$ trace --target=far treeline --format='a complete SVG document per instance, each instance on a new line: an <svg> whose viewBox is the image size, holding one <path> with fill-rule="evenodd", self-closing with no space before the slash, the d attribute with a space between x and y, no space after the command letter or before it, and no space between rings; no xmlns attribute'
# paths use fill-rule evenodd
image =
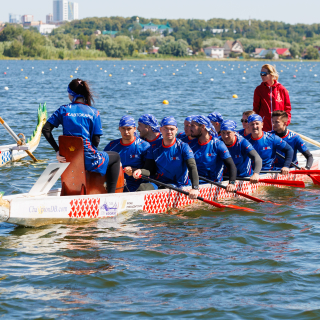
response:
<svg viewBox="0 0 320 320"><path fill-rule="evenodd" d="M316 47L320 45L320 24L297 24L293 25L282 22L251 20L238 20L214 19L206 20L181 19L173 20L140 18L138 23L136 16L129 18L118 17L94 18L87 18L62 24L49 35L41 35L35 27L24 29L22 25L6 24L0 32L0 58L11 57L22 58L57 59L87 59L120 58L141 58L156 57L163 58L172 56L179 57L194 55L198 57L205 56L202 49L211 46L223 47L226 40L239 40L244 48L241 58L250 58L250 54L257 48L269 49L274 48L289 48L292 57L303 57L307 59L319 59L319 53ZM170 26L159 33L149 30L143 31L141 24L147 24L151 21L154 25ZM156 54L145 54L154 47L159 48ZM215 33L215 29L224 30L220 33Z"/></svg>

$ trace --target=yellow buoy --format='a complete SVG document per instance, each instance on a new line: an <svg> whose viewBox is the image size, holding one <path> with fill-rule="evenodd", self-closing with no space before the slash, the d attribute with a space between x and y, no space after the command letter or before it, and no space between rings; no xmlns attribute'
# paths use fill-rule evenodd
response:
<svg viewBox="0 0 320 320"><path fill-rule="evenodd" d="M25 78L26 79L28 79L27 75Z"/></svg>
<svg viewBox="0 0 320 320"><path fill-rule="evenodd" d="M112 77L112 74L109 74L109 77Z"/></svg>
<svg viewBox="0 0 320 320"><path fill-rule="evenodd" d="M225 71L221 72L224 74L225 74Z"/></svg>
<svg viewBox="0 0 320 320"><path fill-rule="evenodd" d="M175 73L172 74L175 75Z"/></svg>
<svg viewBox="0 0 320 320"><path fill-rule="evenodd" d="M73 75L70 75L70 78L73 78Z"/></svg>
<svg viewBox="0 0 320 320"><path fill-rule="evenodd" d="M199 72L199 74L202 74L202 72Z"/></svg>
<svg viewBox="0 0 320 320"><path fill-rule="evenodd" d="M243 71L243 73L246 73L246 71Z"/></svg>
<svg viewBox="0 0 320 320"><path fill-rule="evenodd" d="M124 69L122 66L122 71Z"/></svg>
<svg viewBox="0 0 320 320"><path fill-rule="evenodd" d="M283 70L280 71L283 72Z"/></svg>
<svg viewBox="0 0 320 320"><path fill-rule="evenodd" d="M102 68L99 69L102 70Z"/></svg>
<svg viewBox="0 0 320 320"><path fill-rule="evenodd" d="M23 71L23 69L20 70Z"/></svg>
<svg viewBox="0 0 320 320"><path fill-rule="evenodd" d="M169 103L169 101L167 100L163 100L163 102L162 103L166 105L170 104Z"/></svg>
<svg viewBox="0 0 320 320"><path fill-rule="evenodd" d="M141 68L144 69L144 67Z"/></svg>
<svg viewBox="0 0 320 320"><path fill-rule="evenodd" d="M51 67L49 70L50 71L52 71Z"/></svg>
<svg viewBox="0 0 320 320"><path fill-rule="evenodd" d="M235 94L231 97L236 98L237 98L239 97Z"/></svg>

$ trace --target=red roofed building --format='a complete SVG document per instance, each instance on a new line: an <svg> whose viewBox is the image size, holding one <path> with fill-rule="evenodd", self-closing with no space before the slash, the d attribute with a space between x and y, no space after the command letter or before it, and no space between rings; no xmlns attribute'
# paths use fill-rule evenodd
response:
<svg viewBox="0 0 320 320"><path fill-rule="evenodd" d="M291 54L288 48L274 48L276 49L276 53L280 56L280 55L285 56L291 56Z"/></svg>

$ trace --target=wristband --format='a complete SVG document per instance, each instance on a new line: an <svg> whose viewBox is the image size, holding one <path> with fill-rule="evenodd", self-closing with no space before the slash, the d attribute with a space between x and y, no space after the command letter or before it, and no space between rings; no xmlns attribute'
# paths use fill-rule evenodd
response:
<svg viewBox="0 0 320 320"><path fill-rule="evenodd" d="M230 182L228 183L233 185L237 182L235 181L229 181Z"/></svg>

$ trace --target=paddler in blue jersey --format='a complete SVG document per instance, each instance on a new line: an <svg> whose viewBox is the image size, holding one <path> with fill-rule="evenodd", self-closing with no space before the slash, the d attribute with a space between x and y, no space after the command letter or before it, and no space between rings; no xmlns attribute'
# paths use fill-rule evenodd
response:
<svg viewBox="0 0 320 320"><path fill-rule="evenodd" d="M210 121L207 117L199 115L192 119L191 128L191 135L196 138L190 143L190 147L193 151L196 162L199 175L214 181L221 181L224 165L226 166L230 173L230 180L226 190L230 192L235 191L235 186L234 186L237 174L237 169L227 148L223 142L216 137L216 132Z"/></svg>
<svg viewBox="0 0 320 320"><path fill-rule="evenodd" d="M260 115L254 114L248 117L248 123L250 127L251 134L248 140L261 157L262 161L262 170L281 169L281 174L288 174L290 165L293 157L293 149L283 140L279 137L273 133L267 132L263 132L263 120ZM276 151L282 151L285 156L285 160L283 166L279 168L273 165L276 157Z"/></svg>
<svg viewBox="0 0 320 320"><path fill-rule="evenodd" d="M106 176L108 193L114 193L115 191L120 169L120 157L118 153L114 152L99 152L97 149L100 141L100 137L103 133L99 111L92 106L94 100L89 86L86 81L79 79L74 79L69 84L67 90L69 99L71 103L62 106L54 112L43 127L42 132L45 137L56 152L56 157L59 162L66 162L65 158L59 154L59 148L52 134L52 130L62 124L63 130L63 135L79 137L83 138L85 169L91 172L96 172Z"/></svg>
<svg viewBox="0 0 320 320"><path fill-rule="evenodd" d="M184 142L188 144L194 139L191 135L191 126L192 118L196 115L190 115L192 116L188 116L184 121L184 132L182 132L178 133L177 138Z"/></svg>
<svg viewBox="0 0 320 320"><path fill-rule="evenodd" d="M217 112L213 112L208 115L209 120L210 118L211 123L215 129L218 134L219 137L220 135L220 128L222 121L223 123L223 118L221 114Z"/></svg>
<svg viewBox="0 0 320 320"><path fill-rule="evenodd" d="M292 163L298 164L297 157L297 153L298 151L303 154L306 159L306 166L302 167L303 170L307 169L308 171L312 167L313 161L313 157L306 145L303 141L300 136L288 130L287 126L288 118L288 114L284 111L276 110L278 111L273 111L272 116L273 131L270 132L274 133L289 144L294 151ZM284 159L277 155L275 160L274 165L278 167L284 166ZM279 153L283 155L280 151Z"/></svg>
<svg viewBox="0 0 320 320"><path fill-rule="evenodd" d="M162 138L162 136L160 132L160 127L157 120L153 115L149 114L143 114L138 120L138 125L137 130L139 131L141 139L146 141L150 143Z"/></svg>
<svg viewBox="0 0 320 320"><path fill-rule="evenodd" d="M255 114L256 113L252 110L247 110L249 111L244 111L242 115L241 122L243 127L244 128L238 131L238 132L242 137L247 138L250 136L250 129L248 123L248 117L253 114Z"/></svg>
<svg viewBox="0 0 320 320"><path fill-rule="evenodd" d="M113 151L119 153L121 160L122 165L124 168L126 182L126 186L124 191L135 192L140 185L141 180L137 180L132 177L132 170L127 169L126 167L138 168L142 168L144 166L146 154L150 144L136 136L136 126L134 118L127 115L122 117L119 123L119 129L122 138L111 141L105 148L104 151Z"/></svg>
<svg viewBox="0 0 320 320"><path fill-rule="evenodd" d="M146 176L155 175L156 179L161 182L172 185L178 188L192 186L192 188L189 192L189 197L195 200L199 193L199 180L196 163L194 157L193 152L187 144L176 138L176 135L178 130L176 120L172 116L166 117L161 121L161 128L160 128L163 138L154 142L154 147L151 146L148 150L145 165L142 169L134 170L133 177L138 180L141 174ZM155 183L142 183L138 189L138 191L154 190L159 188Z"/></svg>
<svg viewBox="0 0 320 320"><path fill-rule="evenodd" d="M236 122L229 120L225 120L221 125L221 138L227 147L230 154L236 166L237 170L237 177L250 177L250 183L257 183L259 180L259 174L261 170L262 166L262 160L257 152L249 142L235 131L236 127ZM253 172L252 165L252 160L254 164L254 170ZM228 171L224 173L228 176Z"/></svg>

